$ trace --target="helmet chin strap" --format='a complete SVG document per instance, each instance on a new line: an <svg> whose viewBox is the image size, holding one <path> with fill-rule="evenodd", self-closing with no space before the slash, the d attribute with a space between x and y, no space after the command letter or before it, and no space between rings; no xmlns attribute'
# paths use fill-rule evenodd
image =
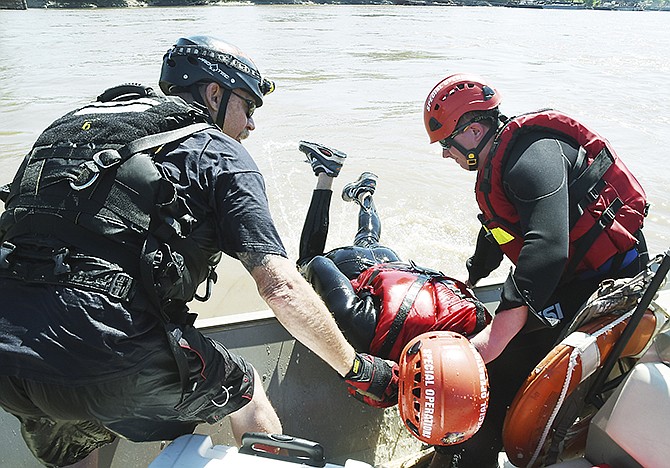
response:
<svg viewBox="0 0 670 468"><path fill-rule="evenodd" d="M452 146L459 150L462 154L466 156L466 159L469 171L474 171L478 170L479 164L479 157L481 152L486 145L494 135L496 131L496 127L491 127L484 136L476 148L471 149L467 149L457 142L452 140Z"/></svg>
<svg viewBox="0 0 670 468"><path fill-rule="evenodd" d="M220 104L218 109L217 114L215 121L216 125L223 131L223 126L229 100L233 92L229 88L222 87L223 92Z"/></svg>
<svg viewBox="0 0 670 468"><path fill-rule="evenodd" d="M232 93L230 89L220 86L223 92L220 104L217 113L215 120L215 123L223 132L223 128L228 102ZM208 108L203 97L200 91L199 83L195 83L197 84L192 85L190 89L191 94L196 102L202 105L205 109L209 109Z"/></svg>

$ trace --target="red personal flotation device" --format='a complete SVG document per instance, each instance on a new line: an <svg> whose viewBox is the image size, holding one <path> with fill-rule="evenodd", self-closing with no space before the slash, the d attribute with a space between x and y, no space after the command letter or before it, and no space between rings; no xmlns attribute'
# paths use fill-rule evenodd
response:
<svg viewBox="0 0 670 468"><path fill-rule="evenodd" d="M637 243L634 233L642 227L648 206L645 193L640 184L616 154L607 140L567 115L553 110L543 110L511 118L498 133L491 154L484 167L478 173L476 187L477 202L481 211L480 220L509 259L516 264L523 242L517 211L504 192L502 181L502 169L517 137L529 131L551 132L563 139L574 142L580 149L578 158L569 175L570 221L570 259L566 267L566 272L595 270L617 253L627 252Z"/></svg>
<svg viewBox="0 0 670 468"><path fill-rule="evenodd" d="M367 292L379 300L380 305L374 337L370 345L370 353L397 361L404 346L413 338L422 333L438 330L448 330L467 336L479 332L490 322L491 316L485 307L462 282L446 276L439 272L422 268L412 264L396 263L386 263L373 266L365 271L356 279L351 281L356 293Z"/></svg>

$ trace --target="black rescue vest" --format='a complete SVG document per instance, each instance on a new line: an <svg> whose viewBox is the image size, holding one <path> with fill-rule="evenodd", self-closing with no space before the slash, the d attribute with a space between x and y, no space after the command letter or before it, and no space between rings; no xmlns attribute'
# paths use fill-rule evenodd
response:
<svg viewBox="0 0 670 468"><path fill-rule="evenodd" d="M6 210L0 218L0 275L32 282L59 283L103 292L116 299L129 301L142 296L159 310L163 319L181 321L185 303L196 297L196 287L206 279L214 280L214 269L219 257L210 258L188 237L199 225L186 204L152 159L164 145L183 139L196 132L212 127L205 113L178 98L159 96L151 89L137 85L124 85L107 90L95 101L58 119L42 133L20 167L4 197Z"/></svg>

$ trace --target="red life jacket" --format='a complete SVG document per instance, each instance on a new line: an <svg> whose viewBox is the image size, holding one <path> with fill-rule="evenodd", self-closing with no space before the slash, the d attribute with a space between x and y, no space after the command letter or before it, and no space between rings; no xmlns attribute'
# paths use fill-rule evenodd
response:
<svg viewBox="0 0 670 468"><path fill-rule="evenodd" d="M647 208L646 196L640 184L618 157L607 140L567 115L553 110L544 110L511 118L498 133L490 155L484 166L478 172L475 192L481 212L480 220L510 260L516 264L523 242L518 213L504 192L502 181L502 169L517 137L529 131L551 132L580 147L579 156L569 175L570 233L569 260L564 274L586 270L595 270L616 254L629 251L637 242L633 234L642 227Z"/></svg>
<svg viewBox="0 0 670 468"><path fill-rule="evenodd" d="M490 322L491 316L483 304L477 300L463 283L445 276L438 272L402 263L388 263L372 266L352 281L355 293L372 294L379 302L377 323L374 337L370 346L370 353L397 361L403 348L411 339L424 332L435 330L450 330L467 336L478 332Z"/></svg>

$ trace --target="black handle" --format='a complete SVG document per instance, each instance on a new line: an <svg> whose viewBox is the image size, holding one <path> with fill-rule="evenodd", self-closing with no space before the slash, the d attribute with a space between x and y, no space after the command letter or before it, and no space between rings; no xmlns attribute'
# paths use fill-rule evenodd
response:
<svg viewBox="0 0 670 468"><path fill-rule="evenodd" d="M102 102L110 102L116 100L120 101L148 97L155 97L156 95L155 91L150 87L145 86L138 83L127 83L109 88L97 97L97 101Z"/></svg>
<svg viewBox="0 0 670 468"><path fill-rule="evenodd" d="M242 444L238 451L238 453L304 464L316 467L324 467L326 463L325 460L323 447L318 443L282 434L246 433L242 437ZM280 455L267 452L254 448L256 444L287 450L288 455Z"/></svg>

